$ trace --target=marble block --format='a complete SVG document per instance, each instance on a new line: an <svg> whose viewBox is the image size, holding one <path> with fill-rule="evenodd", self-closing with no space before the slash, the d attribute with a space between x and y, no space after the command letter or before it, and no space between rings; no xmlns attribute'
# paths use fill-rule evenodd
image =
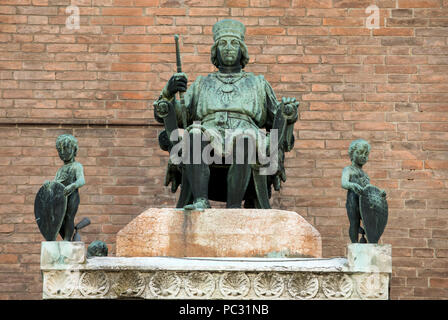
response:
<svg viewBox="0 0 448 320"><path fill-rule="evenodd" d="M121 230L117 233L116 248L116 255L123 257L147 257L160 256L183 257L270 257L274 258L291 257L311 257L318 258L322 256L322 243L320 233L302 217L295 212L272 209L208 209L201 211L185 211L181 209L167 208L150 208L139 215Z"/></svg>
<svg viewBox="0 0 448 320"><path fill-rule="evenodd" d="M381 244L358 243L348 244L348 252L347 256L348 262L352 270L356 272L381 272L392 273L392 262L391 245L389 244L379 245Z"/></svg>
<svg viewBox="0 0 448 320"><path fill-rule="evenodd" d="M81 264L85 263L86 259L86 253L85 246L84 242L56 241L44 241L41 245L41 266L43 267L57 265L64 265L71 266L75 264Z"/></svg>

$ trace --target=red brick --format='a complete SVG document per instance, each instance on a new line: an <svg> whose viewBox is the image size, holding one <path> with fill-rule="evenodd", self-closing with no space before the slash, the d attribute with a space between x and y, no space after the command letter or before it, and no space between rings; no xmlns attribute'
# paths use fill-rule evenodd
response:
<svg viewBox="0 0 448 320"><path fill-rule="evenodd" d="M113 23L116 25L123 25L128 26L126 25L135 26L141 25L146 26L150 26L154 25L154 17L116 17L114 18L113 19Z"/></svg>
<svg viewBox="0 0 448 320"><path fill-rule="evenodd" d="M309 8L331 8L332 6L332 1L330 0L292 0L292 7Z"/></svg>
<svg viewBox="0 0 448 320"><path fill-rule="evenodd" d="M249 5L249 0L226 0L226 6L231 7L248 7Z"/></svg>
<svg viewBox="0 0 448 320"><path fill-rule="evenodd" d="M144 11L140 8L122 8L124 7L116 8L109 8L105 7L101 9L101 12L103 16L142 16Z"/></svg>
<svg viewBox="0 0 448 320"><path fill-rule="evenodd" d="M87 51L87 45L85 44L51 44L47 45L47 51L50 52L82 52Z"/></svg>
<svg viewBox="0 0 448 320"><path fill-rule="evenodd" d="M341 26L354 27L358 26L359 27L364 26L364 20L360 18L352 18L344 17L342 18L325 18L324 17L322 25L333 26Z"/></svg>
<svg viewBox="0 0 448 320"><path fill-rule="evenodd" d="M417 67L415 66L401 65L403 66L376 66L375 69L375 73L380 74L389 74L393 73L404 74L412 74L417 72Z"/></svg>
<svg viewBox="0 0 448 320"><path fill-rule="evenodd" d="M248 27L247 30L247 35L285 35L285 28L279 27L253 27L255 28Z"/></svg>
<svg viewBox="0 0 448 320"><path fill-rule="evenodd" d="M10 233L14 231L14 225L6 224L0 224L0 233Z"/></svg>
<svg viewBox="0 0 448 320"><path fill-rule="evenodd" d="M401 8L439 8L440 6L440 0L398 0L398 7Z"/></svg>
<svg viewBox="0 0 448 320"><path fill-rule="evenodd" d="M284 16L285 9L275 8L244 8L243 10L243 14L244 16L265 17L273 17L277 16L280 17Z"/></svg>
<svg viewBox="0 0 448 320"><path fill-rule="evenodd" d="M189 11L189 15L192 16L228 16L230 10L227 8L190 8Z"/></svg>
<svg viewBox="0 0 448 320"><path fill-rule="evenodd" d="M433 258L434 256L434 249L426 248L414 248L413 251L413 256L416 257L429 258Z"/></svg>
<svg viewBox="0 0 448 320"><path fill-rule="evenodd" d="M413 36L414 34L414 30L410 28L381 28L377 29L373 29L373 35L376 36Z"/></svg>
<svg viewBox="0 0 448 320"><path fill-rule="evenodd" d="M370 30L365 28L330 28L329 31L330 31L330 35L343 36L351 36L364 35L368 35L370 34Z"/></svg>
<svg viewBox="0 0 448 320"><path fill-rule="evenodd" d="M18 262L18 258L17 255L11 254L0 254L0 264L14 264Z"/></svg>
<svg viewBox="0 0 448 320"><path fill-rule="evenodd" d="M430 287L435 288L448 288L448 279L438 278L430 278Z"/></svg>

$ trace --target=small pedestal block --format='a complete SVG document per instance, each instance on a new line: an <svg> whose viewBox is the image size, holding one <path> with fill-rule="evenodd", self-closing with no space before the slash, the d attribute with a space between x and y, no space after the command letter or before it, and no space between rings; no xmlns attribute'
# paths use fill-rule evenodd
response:
<svg viewBox="0 0 448 320"><path fill-rule="evenodd" d="M381 272L392 273L392 256L391 254L392 248L390 244L378 245L380 244L371 244L367 243L363 244L359 243L349 244L348 249L347 259L350 266L353 271L366 272Z"/></svg>
<svg viewBox="0 0 448 320"><path fill-rule="evenodd" d="M71 267L78 264L84 264L86 261L86 251L84 242L56 241L46 241L41 243L41 268L57 266L62 267L66 266Z"/></svg>

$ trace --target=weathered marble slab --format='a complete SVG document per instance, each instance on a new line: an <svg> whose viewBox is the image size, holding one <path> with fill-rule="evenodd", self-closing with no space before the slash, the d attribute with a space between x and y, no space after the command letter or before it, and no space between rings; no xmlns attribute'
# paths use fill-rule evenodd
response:
<svg viewBox="0 0 448 320"><path fill-rule="evenodd" d="M322 242L320 234L308 221L295 212L291 211L272 209L206 209L202 211L186 211L182 209L168 208L149 208L134 219L117 234L116 247L116 255L123 257L149 257L160 256L183 257L307 257L322 258Z"/></svg>

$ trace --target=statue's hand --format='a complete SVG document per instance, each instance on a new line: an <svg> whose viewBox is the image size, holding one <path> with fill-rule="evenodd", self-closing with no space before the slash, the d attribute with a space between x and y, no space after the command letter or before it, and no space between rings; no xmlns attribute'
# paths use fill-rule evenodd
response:
<svg viewBox="0 0 448 320"><path fill-rule="evenodd" d="M178 92L185 92L187 89L187 81L188 83L187 75L184 73L177 73L172 76L168 82L167 87L166 87L168 92L167 92L170 97L172 97Z"/></svg>
<svg viewBox="0 0 448 320"><path fill-rule="evenodd" d="M381 190L381 194L380 195L385 198L386 196L387 195L385 190Z"/></svg>
<svg viewBox="0 0 448 320"><path fill-rule="evenodd" d="M73 183L65 187L63 192L64 194L64 196L68 196L74 192L76 188L76 185Z"/></svg>
<svg viewBox="0 0 448 320"><path fill-rule="evenodd" d="M296 113L299 105L299 102L293 97L282 97L282 102L284 106L284 108L283 112L286 117L291 117L295 116Z"/></svg>
<svg viewBox="0 0 448 320"><path fill-rule="evenodd" d="M167 186L171 183L171 192L174 193L175 193L179 185L179 182L177 178L178 172L175 165L168 164L168 169L166 173L164 185Z"/></svg>
<svg viewBox="0 0 448 320"><path fill-rule="evenodd" d="M358 184L354 183L352 183L350 187L351 190L359 195L362 195L364 191L364 188Z"/></svg>
<svg viewBox="0 0 448 320"><path fill-rule="evenodd" d="M155 111L158 117L159 116L160 118L164 118L168 115L170 106L170 102L167 101L163 99L156 101L154 104Z"/></svg>

